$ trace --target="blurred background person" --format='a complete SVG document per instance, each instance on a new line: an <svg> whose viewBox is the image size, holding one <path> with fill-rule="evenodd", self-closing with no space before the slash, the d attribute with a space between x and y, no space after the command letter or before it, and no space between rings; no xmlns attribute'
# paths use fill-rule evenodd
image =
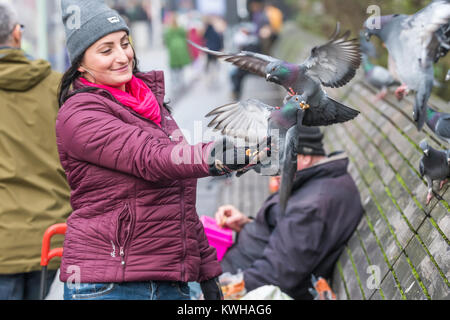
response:
<svg viewBox="0 0 450 320"><path fill-rule="evenodd" d="M205 28L204 38L206 47L212 50L219 51L223 50L224 46L224 38L222 33L218 31L214 23L214 17L205 17ZM208 54L207 57L206 70L208 78L208 84L212 86L217 83L219 68L220 68L216 57L212 55Z"/></svg>
<svg viewBox="0 0 450 320"><path fill-rule="evenodd" d="M176 92L183 88L184 84L184 68L191 63L190 52L189 54L187 43L187 34L185 30L178 25L176 14L172 14L169 19L170 23L164 34L164 42L168 50L169 57L170 73L173 92Z"/></svg>
<svg viewBox="0 0 450 320"><path fill-rule="evenodd" d="M270 53L271 50L275 42L278 38L280 33L282 30L284 22L284 17L283 13L279 8L275 6L275 1L270 1L265 7L265 13L269 21L270 30L270 34L265 43L265 48L263 48L263 51Z"/></svg>
<svg viewBox="0 0 450 320"><path fill-rule="evenodd" d="M201 46L204 46L204 39L202 35L202 26L201 22L195 22L197 21L191 23L188 32L188 39L193 42ZM199 75L201 71L202 67L202 61L201 57L202 57L200 50L192 46L188 46L189 51L192 62L192 69L195 76Z"/></svg>
<svg viewBox="0 0 450 320"><path fill-rule="evenodd" d="M270 37L271 33L270 21L266 13L264 0L250 0L249 3L251 21L255 26L255 31L254 29L255 34L258 38L258 52L262 52L267 54L269 53L262 50L267 47L266 43Z"/></svg>
<svg viewBox="0 0 450 320"><path fill-rule="evenodd" d="M238 26L237 30L233 36L233 47L236 52L243 51L250 51L259 52L259 47L258 38L255 34L255 25L251 23L243 23ZM248 72L244 70L237 67L233 67L231 71L232 95L233 100L238 100L241 98L242 86L243 81Z"/></svg>
<svg viewBox="0 0 450 320"><path fill-rule="evenodd" d="M40 280L40 260L42 239L45 231L52 224L64 222L71 212L71 208L69 200L70 192L65 176L60 164L56 146L55 123L58 110L57 91L61 75L51 70L50 64L44 60L33 60L21 50L22 35L24 28L12 7L5 3L0 3L0 98L2 110L0 124L0 194L0 299L33 300L39 298ZM49 289L60 263L54 260L49 265L49 271L47 279ZM62 237L56 237L51 246L62 246Z"/></svg>

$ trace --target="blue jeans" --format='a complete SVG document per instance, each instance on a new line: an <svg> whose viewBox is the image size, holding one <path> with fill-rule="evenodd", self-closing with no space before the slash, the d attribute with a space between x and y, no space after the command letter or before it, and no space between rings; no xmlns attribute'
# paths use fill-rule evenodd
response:
<svg viewBox="0 0 450 320"><path fill-rule="evenodd" d="M34 272L15 274L0 274L0 300L39 300L40 286L41 271L34 271ZM50 287L55 277L57 270L49 270L47 274L47 294Z"/></svg>
<svg viewBox="0 0 450 320"><path fill-rule="evenodd" d="M64 285L64 300L190 300L190 290L187 283L178 281L145 281L141 282L106 283L90 283L70 284L70 288L66 282Z"/></svg>

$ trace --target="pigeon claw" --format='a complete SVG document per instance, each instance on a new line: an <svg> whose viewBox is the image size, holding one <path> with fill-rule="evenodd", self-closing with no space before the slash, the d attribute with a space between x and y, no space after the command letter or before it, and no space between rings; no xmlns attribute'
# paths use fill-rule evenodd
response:
<svg viewBox="0 0 450 320"><path fill-rule="evenodd" d="M449 180L447 179L443 180L440 182L440 190L442 190L443 186L447 183L448 183Z"/></svg>
<svg viewBox="0 0 450 320"><path fill-rule="evenodd" d="M409 91L408 87L405 85L400 85L395 91L395 96L397 97L398 101L401 101L407 94L408 96Z"/></svg>
<svg viewBox="0 0 450 320"><path fill-rule="evenodd" d="M433 197L433 196L432 192L430 192L427 194L426 205L428 205Z"/></svg>
<svg viewBox="0 0 450 320"><path fill-rule="evenodd" d="M291 97L292 96L296 95L295 91L291 88L293 87L289 87L288 93Z"/></svg>
<svg viewBox="0 0 450 320"><path fill-rule="evenodd" d="M303 101L301 102L300 103L300 107L302 110L306 110L310 108L310 105L308 104L304 101Z"/></svg>

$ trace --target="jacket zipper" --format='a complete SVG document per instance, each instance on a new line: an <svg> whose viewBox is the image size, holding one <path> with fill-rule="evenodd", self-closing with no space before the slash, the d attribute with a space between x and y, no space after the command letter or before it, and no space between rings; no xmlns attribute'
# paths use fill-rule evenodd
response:
<svg viewBox="0 0 450 320"><path fill-rule="evenodd" d="M182 179L181 184L181 231L183 251L182 250L181 269L181 277L182 281L185 281L185 267L186 247L186 241L185 237L186 237L185 222L185 218L184 197L184 183Z"/></svg>
<svg viewBox="0 0 450 320"><path fill-rule="evenodd" d="M119 253L121 260L121 264L124 269L126 264L125 261L125 247L130 237L131 233L131 229L133 222L133 216L130 211L127 203L126 202L125 207L119 215L117 219L116 234L116 242L119 248ZM121 244L120 239L120 232L122 231L120 227L121 225L121 218L125 212L128 212L130 220L126 227L126 231L125 229L126 235L124 241L123 239L123 244Z"/></svg>

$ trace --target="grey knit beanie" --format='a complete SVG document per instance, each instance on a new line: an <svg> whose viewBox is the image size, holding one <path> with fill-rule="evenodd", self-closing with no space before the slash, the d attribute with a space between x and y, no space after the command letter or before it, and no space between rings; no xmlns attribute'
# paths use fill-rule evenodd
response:
<svg viewBox="0 0 450 320"><path fill-rule="evenodd" d="M114 10L109 7L104 0L61 0L62 20L65 28L67 49L71 63L96 41L111 33L124 30L129 34L129 29L122 17Z"/></svg>
<svg viewBox="0 0 450 320"><path fill-rule="evenodd" d="M323 134L318 127L314 127L300 126L298 133L298 139L295 146L296 150L298 154L309 155L314 155L325 156L326 154L324 149L322 139L323 141Z"/></svg>

